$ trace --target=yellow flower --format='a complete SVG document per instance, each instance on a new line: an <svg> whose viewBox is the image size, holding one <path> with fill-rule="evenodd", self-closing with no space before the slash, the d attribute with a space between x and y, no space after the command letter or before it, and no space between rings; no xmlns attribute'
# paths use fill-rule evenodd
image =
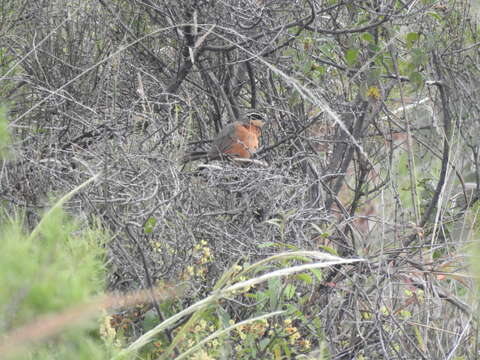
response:
<svg viewBox="0 0 480 360"><path fill-rule="evenodd" d="M285 331L289 334L292 334L296 332L297 330L297 328L295 327L287 327L286 329L285 327Z"/></svg>
<svg viewBox="0 0 480 360"><path fill-rule="evenodd" d="M241 266L237 264L235 265L234 265L232 269L234 273L235 272L238 272L242 270L242 266Z"/></svg>
<svg viewBox="0 0 480 360"><path fill-rule="evenodd" d="M289 338L289 341L291 345L294 345L300 337L300 333L296 332L296 333L291 334Z"/></svg>
<svg viewBox="0 0 480 360"><path fill-rule="evenodd" d="M202 318L199 322L200 327L203 329L205 329L207 326L207 322L203 319Z"/></svg>
<svg viewBox="0 0 480 360"><path fill-rule="evenodd" d="M203 268L200 268L198 269L196 274L198 274L196 275L203 279L204 277L205 279L206 269L202 267Z"/></svg>
<svg viewBox="0 0 480 360"><path fill-rule="evenodd" d="M215 339L210 343L211 345L211 347L216 348L219 346L219 341L216 339Z"/></svg>
<svg viewBox="0 0 480 360"><path fill-rule="evenodd" d="M302 339L304 340L300 340L299 343L302 347L305 350L309 350L311 347L311 342L307 339Z"/></svg>
<svg viewBox="0 0 480 360"><path fill-rule="evenodd" d="M100 326L100 332L101 336L107 339L112 340L116 335L116 330L111 326L112 316L109 315L104 317L103 322Z"/></svg>
<svg viewBox="0 0 480 360"><path fill-rule="evenodd" d="M203 350L201 350L195 354L192 358L192 360L214 360L208 353Z"/></svg>
<svg viewBox="0 0 480 360"><path fill-rule="evenodd" d="M379 100L381 97L380 91L377 87L373 86L372 86L368 89L367 94L367 96L375 100Z"/></svg>

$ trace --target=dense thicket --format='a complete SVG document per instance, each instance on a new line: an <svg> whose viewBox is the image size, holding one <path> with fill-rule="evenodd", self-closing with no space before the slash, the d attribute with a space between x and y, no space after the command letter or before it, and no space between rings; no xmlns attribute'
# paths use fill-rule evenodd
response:
<svg viewBox="0 0 480 360"><path fill-rule="evenodd" d="M109 245L110 288L121 291L150 286L152 282L185 280L187 268L195 264L199 244L207 244L213 255L201 276L191 277L192 295L206 292L227 266L239 260L251 261L284 249L324 249L350 258L363 257L369 262L325 271L323 281L300 290L311 299L301 307L313 317L320 318L333 359L349 359L363 353L367 358L470 358L476 358L474 310L464 300L470 282L452 272L465 272L465 248L475 234L475 207L480 194L479 131L479 44L478 11L467 1L334 0L131 1L115 0L2 1L0 25L2 98L9 103L15 158L2 164L0 197L7 208L22 207L32 228L51 197L63 194L99 172L102 179L71 199L66 210L84 220L100 218L115 236ZM252 108L261 112L267 121L257 157L266 165L220 162L199 168L196 163L183 167L180 160L186 151L208 148L209 142L222 127Z"/></svg>

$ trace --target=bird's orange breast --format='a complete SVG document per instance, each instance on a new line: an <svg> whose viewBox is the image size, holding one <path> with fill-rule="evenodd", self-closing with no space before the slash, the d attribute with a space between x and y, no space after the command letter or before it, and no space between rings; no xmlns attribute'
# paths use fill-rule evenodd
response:
<svg viewBox="0 0 480 360"><path fill-rule="evenodd" d="M261 130L257 126L245 124L236 127L235 132L235 137L236 141L224 152L242 158L250 158L254 152L258 149L259 145L259 137L261 134Z"/></svg>

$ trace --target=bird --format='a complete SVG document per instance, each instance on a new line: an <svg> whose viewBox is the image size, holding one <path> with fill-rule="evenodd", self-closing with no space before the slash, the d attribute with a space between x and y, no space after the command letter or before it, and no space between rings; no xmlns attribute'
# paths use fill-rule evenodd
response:
<svg viewBox="0 0 480 360"><path fill-rule="evenodd" d="M213 141L209 151L199 151L187 153L183 159L183 163L204 159L208 161L229 158L237 158L250 159L259 147L260 143L261 129L265 122L251 116L241 121L235 121L225 126L217 135Z"/></svg>

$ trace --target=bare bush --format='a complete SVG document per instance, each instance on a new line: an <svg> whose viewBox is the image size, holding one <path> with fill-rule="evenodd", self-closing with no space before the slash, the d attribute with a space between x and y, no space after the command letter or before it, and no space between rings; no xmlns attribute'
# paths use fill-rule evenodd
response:
<svg viewBox="0 0 480 360"><path fill-rule="evenodd" d="M474 225L470 211L480 196L478 78L479 49L477 19L467 0L444 4L380 0L349 3L318 0L296 1L112 1L75 1L53 0L38 2L18 1L18 8L4 12L2 81L11 104L11 125L16 137L16 160L2 165L0 197L8 204L24 208L33 227L39 210L47 206L49 196L62 194L98 172L103 179L68 203L69 212L85 219L101 218L115 236L110 244L111 288L124 290L152 286L152 282L186 278L186 267L195 263L194 247L205 240L214 255L203 278L188 279L206 292L227 266L241 259L250 261L282 249L326 249L347 257L364 257L369 262L324 272L324 282L304 290L311 295L312 316L321 317L333 359L347 359L363 353L367 358L452 358L453 354L473 359L474 311L463 298L469 282L451 274L464 268L464 262L459 260ZM267 120L262 147L256 156L268 165L217 162L200 167L192 163L183 168L180 160L186 151L205 149L218 130L250 108L262 111Z"/></svg>

